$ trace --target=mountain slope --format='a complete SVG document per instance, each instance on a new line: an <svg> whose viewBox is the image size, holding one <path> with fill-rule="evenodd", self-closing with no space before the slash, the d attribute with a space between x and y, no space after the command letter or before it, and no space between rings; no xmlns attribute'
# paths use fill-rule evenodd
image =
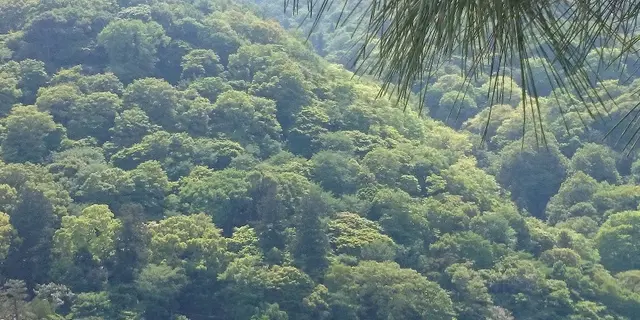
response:
<svg viewBox="0 0 640 320"><path fill-rule="evenodd" d="M596 177L574 172L579 160L569 162L558 148L545 153L521 153L515 147L518 136L502 128L504 150L498 155L486 155L475 148L473 134L460 132L376 97L379 87L374 81L356 79L341 66L326 62L275 22L260 19L248 9L220 1L0 1L0 107L2 128L0 175L0 316L5 317L65 319L616 319L632 319L640 310L640 297L634 285L639 262L619 257L637 257L625 239L637 239L638 199L633 185L617 185L615 172ZM581 153L587 163L598 150Z"/></svg>

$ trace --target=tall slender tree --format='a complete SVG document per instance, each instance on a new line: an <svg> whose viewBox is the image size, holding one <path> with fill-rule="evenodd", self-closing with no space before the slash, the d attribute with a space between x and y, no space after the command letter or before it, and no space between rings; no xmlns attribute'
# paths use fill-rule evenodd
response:
<svg viewBox="0 0 640 320"><path fill-rule="evenodd" d="M34 319L34 318L28 307L27 297L28 299L27 289L24 281L11 279L13 280L7 280L0 290L0 319L25 320Z"/></svg>
<svg viewBox="0 0 640 320"><path fill-rule="evenodd" d="M316 279L322 276L329 265L327 254L329 250L329 243L326 231L326 224L323 220L323 215L327 214L329 210L325 196L319 187L313 187L302 202L302 207L297 221L295 246L293 250L294 256L297 263L301 269L311 276Z"/></svg>
<svg viewBox="0 0 640 320"><path fill-rule="evenodd" d="M24 280L29 288L33 288L38 283L47 283L49 271L51 267L51 258L52 238L55 230L56 218L53 211L53 206L41 191L26 188L20 195L20 200L10 218L10 222L17 231L17 235L12 242L8 256L4 266L6 275L11 278Z"/></svg>

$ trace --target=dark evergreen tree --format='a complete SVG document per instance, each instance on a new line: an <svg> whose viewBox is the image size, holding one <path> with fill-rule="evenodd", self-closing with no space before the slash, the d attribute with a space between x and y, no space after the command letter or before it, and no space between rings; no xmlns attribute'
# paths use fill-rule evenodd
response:
<svg viewBox="0 0 640 320"><path fill-rule="evenodd" d="M254 202L256 214L259 218L256 224L256 229L260 240L261 248L266 252L273 250L280 250L284 249L285 243L285 230L286 212L284 207L278 199L278 192L279 186L274 177L267 174L257 173L249 179L253 180L251 194Z"/></svg>
<svg viewBox="0 0 640 320"><path fill-rule="evenodd" d="M42 192L28 187L20 192L20 200L10 217L10 221L17 232L17 237L13 240L7 260L4 266L6 277L25 281L28 288L34 288L35 284L47 283L49 279L49 272L51 265L51 257L52 239L57 222L52 205Z"/></svg>
<svg viewBox="0 0 640 320"><path fill-rule="evenodd" d="M28 299L29 297L26 286L24 281L11 279L5 282L3 286L0 289L0 319L21 320L25 320L36 319L30 311L28 307Z"/></svg>
<svg viewBox="0 0 640 320"><path fill-rule="evenodd" d="M327 234L327 228L325 220L328 215L330 208L327 202L328 196L318 187L314 187L303 200L296 227L296 234L295 245L293 249L293 253L297 265L314 279L320 279L324 273L329 264L327 256L329 250L329 246Z"/></svg>

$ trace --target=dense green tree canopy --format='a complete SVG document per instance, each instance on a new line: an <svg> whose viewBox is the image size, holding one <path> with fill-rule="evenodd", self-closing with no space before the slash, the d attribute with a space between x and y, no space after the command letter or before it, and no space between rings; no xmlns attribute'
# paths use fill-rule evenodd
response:
<svg viewBox="0 0 640 320"><path fill-rule="evenodd" d="M108 55L110 63L110 67L115 74L125 82L138 78L151 75L154 67L158 59L157 55L159 47L163 45L167 41L167 37L164 33L162 26L154 21L150 22L146 22L138 20L114 20L101 31L97 38L98 44L102 46Z"/></svg>
<svg viewBox="0 0 640 320"><path fill-rule="evenodd" d="M526 57L528 72L512 62L511 67L469 78L463 52L452 52L452 60L432 64L432 78L413 79L408 86L424 95L408 95L409 101L426 105L422 114L376 95L382 87L373 77L355 78L350 70L363 34L352 20L339 24L341 8L330 7L307 41L297 29L311 30L301 17L281 13L282 3L269 1L231 3L217 0L33 0L0 2L0 319L298 320L487 319L634 320L640 312L639 269L640 162L637 152L625 153L606 123L591 118L581 92L562 89L558 82L571 82L579 75L556 74L554 82L545 81L545 72L560 61L540 53ZM599 90L612 118L636 117L638 78L631 55L620 64L596 65L586 79ZM575 40L589 52L588 63L598 63L596 47L612 61L622 48L603 39ZM427 47L446 44L434 34ZM520 89L531 90L534 83L538 94L520 95ZM370 57L390 57L374 48ZM349 1L345 9L363 12ZM486 131L485 145L478 137Z"/></svg>
<svg viewBox="0 0 640 320"><path fill-rule="evenodd" d="M392 317L419 319L453 319L452 303L444 291L436 284L427 280L414 271L403 269L393 263L363 262L356 267L336 266L330 269L327 275L328 286L329 290L344 298L340 303L345 317L352 317L374 319L386 319Z"/></svg>

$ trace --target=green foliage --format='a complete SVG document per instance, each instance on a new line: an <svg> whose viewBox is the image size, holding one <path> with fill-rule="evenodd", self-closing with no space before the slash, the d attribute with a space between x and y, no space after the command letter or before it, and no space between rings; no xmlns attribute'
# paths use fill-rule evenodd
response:
<svg viewBox="0 0 640 320"><path fill-rule="evenodd" d="M59 146L61 139L61 128L55 123L50 115L46 113L40 112L33 106L19 106L11 110L10 114L3 121L5 133L2 145L2 155L4 160L8 162L25 162L40 163L48 156L50 152Z"/></svg>
<svg viewBox="0 0 640 320"><path fill-rule="evenodd" d="M142 163L134 169L130 171L131 180L133 184L133 191L130 196L130 200L135 203L140 204L149 216L161 216L165 207L165 199L171 188L171 184L166 174L161 165L158 161L148 161Z"/></svg>
<svg viewBox="0 0 640 320"><path fill-rule="evenodd" d="M316 181L325 189L332 192L337 195L348 194L355 193L363 180L361 176L364 175L364 170L359 163L345 154L329 151L320 151L311 158L312 167L311 172L312 177Z"/></svg>
<svg viewBox="0 0 640 320"><path fill-rule="evenodd" d="M151 238L149 243L150 261L158 263L164 263L175 268L183 268L188 271L204 271L214 274L223 269L226 262L226 240L220 236L220 232L211 221L209 217L203 214L171 217L161 221L156 225L150 225Z"/></svg>
<svg viewBox="0 0 640 320"><path fill-rule="evenodd" d="M511 247L517 243L517 233L511 225L510 217L509 214L501 213L489 212L472 218L470 222L470 229L476 233L482 235L484 238L496 243L500 243Z"/></svg>
<svg viewBox="0 0 640 320"><path fill-rule="evenodd" d="M390 262L361 262L358 266L352 267L341 265L333 265L326 276L330 293L335 296L336 312L341 312L334 315L341 317L356 317L356 319L386 319L390 317L397 317L417 319L453 319L454 315L452 303L446 292L435 283L431 282L413 270L399 268L397 264Z"/></svg>
<svg viewBox="0 0 640 320"><path fill-rule="evenodd" d="M598 213L591 202L591 200L600 187L596 180L582 172L578 172L564 180L557 194L551 199L547 207L547 218L552 223L557 223L568 219L574 216L585 216L593 219L600 220Z"/></svg>
<svg viewBox="0 0 640 320"><path fill-rule="evenodd" d="M550 198L558 191L567 174L568 166L567 161L557 148L550 146L550 150L535 150L531 148L521 150L520 143L515 142L504 149L498 164L497 180L510 191L513 199L535 216L539 217L543 217L545 207Z"/></svg>
<svg viewBox="0 0 640 320"><path fill-rule="evenodd" d="M612 215L601 227L595 239L602 257L602 264L613 272L617 272L638 269L640 268L640 262L636 248L637 239L640 237L639 229L640 212L636 211L627 211Z"/></svg>
<svg viewBox="0 0 640 320"><path fill-rule="evenodd" d="M178 306L175 300L188 281L183 269L179 268L175 268L165 265L148 264L140 273L136 281L136 288L138 292L144 296L143 306L145 311L144 313L147 317L168 318Z"/></svg>
<svg viewBox="0 0 640 320"><path fill-rule="evenodd" d="M203 97L208 99L210 102L214 103L219 95L227 91L233 90L230 84L226 82L221 78L217 77L206 77L197 79L189 84L189 89L194 89L197 93Z"/></svg>
<svg viewBox="0 0 640 320"><path fill-rule="evenodd" d="M249 183L245 180L247 173L232 169L228 169L220 171L214 171L201 167L197 167L192 170L189 176L184 178L181 182L179 196L182 201L187 204L190 212L203 212L212 216L214 222L224 230L228 231L235 227L245 225L248 219L247 216L251 201L247 193L250 187Z"/></svg>
<svg viewBox="0 0 640 320"><path fill-rule="evenodd" d="M128 147L136 143L141 141L144 136L157 130L157 126L153 125L145 112L138 108L133 108L124 111L116 115L113 128L110 130L112 134L112 142L118 146L123 147Z"/></svg>
<svg viewBox="0 0 640 320"><path fill-rule="evenodd" d="M9 112L13 106L13 105L17 103L22 94L21 90L18 87L18 80L10 76L11 75L0 74L0 92L0 114L5 117Z"/></svg>
<svg viewBox="0 0 640 320"><path fill-rule="evenodd" d="M428 239L430 234L429 223L421 210L422 209L416 201L403 191L395 189L382 189L375 194L369 213L369 217L379 221L384 231L400 244L410 244L414 242L421 242Z"/></svg>
<svg viewBox="0 0 640 320"><path fill-rule="evenodd" d="M35 104L41 112L48 112L52 115L54 120L66 124L71 119L71 110L80 105L81 93L79 89L75 86L70 84L63 84L50 87L38 89L38 97Z"/></svg>
<svg viewBox="0 0 640 320"><path fill-rule="evenodd" d="M381 86L366 77L357 79L343 66L329 63L312 52L303 38L282 28L310 29L301 17L283 17L280 3L260 1L260 15L249 4L210 0L96 0L0 1L0 319L191 319L286 320L442 319L450 320L567 319L632 320L640 314L637 216L640 203L640 163L636 152L624 157L614 138L604 138L610 128L581 110L580 98L556 89L565 74L552 83L542 81L551 60L533 54L526 59L535 75L523 82L519 67L465 81L465 59L434 63L434 77L409 83L417 90L428 87L424 97L411 96L406 110L376 95ZM338 24L341 9L336 7L311 35L308 43L327 59L345 64L356 59L360 35L354 22ZM610 66L626 73L630 80L612 78L614 74L598 65L602 81L596 85L616 101L607 108L612 118L634 117L638 81L631 56L623 66ZM534 96L515 94L492 100L491 91L530 89L535 82L539 108L532 108ZM543 127L548 150L533 147ZM424 102L430 111L421 115L413 111L415 103ZM475 139L486 130L486 146ZM596 41L606 53L618 51Z"/></svg>
<svg viewBox="0 0 640 320"><path fill-rule="evenodd" d="M223 138L228 138L239 142L244 146L252 146L257 149L257 153L262 156L273 154L278 148L278 141L280 138L281 128L276 118L276 109L275 104L271 101L263 98L255 97L239 91L228 91L221 94L217 99L212 112L212 125L217 135ZM237 129L243 127L242 131Z"/></svg>
<svg viewBox="0 0 640 320"><path fill-rule="evenodd" d="M93 205L84 209L79 216L67 216L62 218L61 226L54 235L52 252L54 256L54 261L51 273L57 281L70 284L73 289L85 291L92 289L101 289L106 279L106 275L102 269L109 264L115 253L115 243L121 227L121 223L113 214L106 205Z"/></svg>
<svg viewBox="0 0 640 320"><path fill-rule="evenodd" d="M612 184L614 184L619 181L620 177L616 167L616 160L611 149L605 146L601 146L593 143L590 143L577 150L571 159L574 169L582 171L588 174L598 181L606 181Z"/></svg>
<svg viewBox="0 0 640 320"><path fill-rule="evenodd" d="M9 251L13 235L14 237L14 231L13 227L10 223L10 219L8 215L0 212L0 264L4 261Z"/></svg>
<svg viewBox="0 0 640 320"><path fill-rule="evenodd" d="M7 280L2 287L0 293L0 315L9 319L33 319L33 315L27 307L27 301L28 295L24 280Z"/></svg>
<svg viewBox="0 0 640 320"><path fill-rule="evenodd" d="M451 287L457 292L454 296L455 302L454 306L460 319L487 319L491 312L490 307L493 301L491 296L488 291L486 283L479 271L474 270L467 264L454 264L446 269L446 274L450 279Z"/></svg>
<svg viewBox="0 0 640 320"><path fill-rule="evenodd" d="M640 292L640 272L637 270L632 270L630 271L622 272L617 274L616 277L620 282L622 286L632 292L636 293Z"/></svg>
<svg viewBox="0 0 640 320"><path fill-rule="evenodd" d="M111 70L126 83L134 79L152 75L156 63L158 59L157 55L159 47L163 46L168 40L161 25L155 22L145 22L138 20L114 20L101 31L97 38L98 44L104 48L109 58Z"/></svg>
<svg viewBox="0 0 640 320"><path fill-rule="evenodd" d="M549 317L565 315L571 313L571 298L566 284L561 281L546 279L543 268L530 261L525 261L512 258L500 262L491 272L489 283L489 292L493 294L496 302L514 311L514 317L523 317L533 319L548 319ZM520 299L526 295L527 299ZM542 309L542 305L547 306Z"/></svg>
<svg viewBox="0 0 640 320"><path fill-rule="evenodd" d="M459 128L464 121L474 115L477 111L477 106L473 98L468 96L466 93L458 91L448 91L442 95L436 107L431 108L431 114L433 118L441 120L446 123L451 123L454 127Z"/></svg>
<svg viewBox="0 0 640 320"><path fill-rule="evenodd" d="M264 310L260 310L257 314L253 315L250 320L288 320L289 318L286 312L280 310L278 304L268 304Z"/></svg>
<svg viewBox="0 0 640 320"><path fill-rule="evenodd" d="M382 234L381 229L375 222L366 219L352 213L340 213L328 223L329 229L330 242L332 246L337 254L347 254L369 260L392 260L396 249L396 245L392 239L386 235ZM391 256L371 256L367 250L374 246L389 248L387 250L391 252Z"/></svg>
<svg viewBox="0 0 640 320"><path fill-rule="evenodd" d="M198 49L191 51L183 57L182 65L182 79L190 79L202 77L213 77L218 75L224 69L219 63L219 57L211 50Z"/></svg>
<svg viewBox="0 0 640 320"><path fill-rule="evenodd" d="M485 211L495 210L500 204L505 202L501 198L503 192L493 177L488 175L476 166L475 159L463 158L442 172L442 176L446 184L446 189L449 193L460 196L463 201L477 204L480 210Z"/></svg>
<svg viewBox="0 0 640 320"><path fill-rule="evenodd" d="M68 130L68 136L73 139L80 139L89 137L93 137L100 143L107 141L111 136L109 131L114 125L116 113L121 109L121 99L115 94L107 92L100 92L98 93L92 93L81 99L75 107L70 112L67 126Z"/></svg>
<svg viewBox="0 0 640 320"><path fill-rule="evenodd" d="M325 111L321 107L304 107L296 117L295 125L291 130L288 135L290 149L295 153L308 157L317 151L320 143L320 137L328 131L326 128L328 126L329 118Z"/></svg>
<svg viewBox="0 0 640 320"><path fill-rule="evenodd" d="M402 156L406 156L406 154L400 154L392 150L381 148L377 148L366 154L363 160L363 163L375 177L377 182L392 186L399 180L401 169L406 160L401 158Z"/></svg>
<svg viewBox="0 0 640 320"><path fill-rule="evenodd" d="M51 266L51 246L56 219L52 205L41 191L29 187L22 189L19 195L20 199L10 217L10 222L16 231L16 235L11 243L10 250L4 265L3 274L14 279L22 279L30 286L47 281Z"/></svg>
<svg viewBox="0 0 640 320"><path fill-rule="evenodd" d="M135 81L127 87L123 95L123 103L128 108L132 108L137 107L144 111L149 117L152 122L168 129L172 128L175 124L174 119L178 102L178 91L167 82L163 80L154 78L139 79Z"/></svg>
<svg viewBox="0 0 640 320"><path fill-rule="evenodd" d="M277 303L283 311L299 312L303 307L303 302L302 298L311 295L314 289L313 282L310 277L294 267L276 265L269 267L262 265L256 256L238 259L231 263L224 273L220 274L221 279L231 284L227 298L231 308L230 313L234 318L250 317L256 313L247 306L253 306L257 307L264 303Z"/></svg>
<svg viewBox="0 0 640 320"><path fill-rule="evenodd" d="M301 203L300 214L296 228L296 233L295 246L292 250L293 255L301 269L311 276L315 278L321 277L328 266L328 260L327 255L329 251L329 246L328 238L326 234L326 228L323 217L329 209L324 195L319 188L313 188Z"/></svg>
<svg viewBox="0 0 640 320"><path fill-rule="evenodd" d="M447 234L443 235L440 239L429 247L430 256L434 257L431 262L436 269L443 269L455 263L460 263L468 261L473 263L477 267L483 269L489 268L494 263L494 253L492 248L490 242L484 239L479 235L472 232L459 232L461 233Z"/></svg>
<svg viewBox="0 0 640 320"><path fill-rule="evenodd" d="M112 305L107 292L101 291L103 292L97 292L81 293L76 296L76 300L71 309L70 317L75 318L97 319L110 317L114 312Z"/></svg>
<svg viewBox="0 0 640 320"><path fill-rule="evenodd" d="M93 205L84 209L79 216L67 216L62 218L61 224L61 228L57 230L54 236L54 248L55 256L63 266L70 263L74 256L78 251L86 249L98 263L102 263L113 256L115 248L115 238L121 227L121 222L115 218L113 214L106 205Z"/></svg>

